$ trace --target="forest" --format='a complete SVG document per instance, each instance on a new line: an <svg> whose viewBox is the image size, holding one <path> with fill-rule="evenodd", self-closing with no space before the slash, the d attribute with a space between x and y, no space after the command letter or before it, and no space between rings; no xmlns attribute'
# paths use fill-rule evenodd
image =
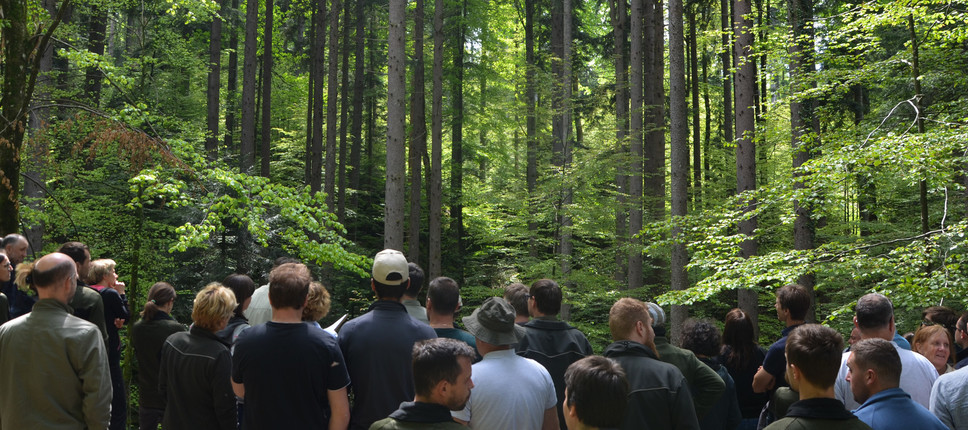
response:
<svg viewBox="0 0 968 430"><path fill-rule="evenodd" d="M895 300L899 331L914 330L923 307L941 303L959 311L965 310L968 280L968 0L719 0L437 0L428 5L422 0L0 0L0 235L18 232L29 237L31 261L72 239L89 244L94 258L115 258L134 312L141 309L148 286L164 279L189 298L207 283L238 271L262 284L274 258L292 255L309 264L334 297L326 325L345 313L359 316L372 300L368 277L373 254L384 248L400 249L432 277L449 276L461 284L465 314L508 284L552 277L565 288L566 317L600 348L608 343L607 312L614 300L628 295L670 307L673 338L686 317L720 318L734 306L759 316L760 340L768 345L782 329L772 312L773 290L792 281L812 289L815 299L809 318L848 333L853 302L865 292L880 291ZM189 322L188 299L179 301L176 319Z"/></svg>

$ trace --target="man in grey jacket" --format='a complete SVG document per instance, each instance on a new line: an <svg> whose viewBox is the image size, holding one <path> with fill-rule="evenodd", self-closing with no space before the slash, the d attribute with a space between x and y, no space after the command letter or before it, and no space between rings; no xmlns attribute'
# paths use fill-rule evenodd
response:
<svg viewBox="0 0 968 430"><path fill-rule="evenodd" d="M18 281L25 286L31 285L37 290L39 299L31 313L15 319L0 327L0 356L5 358L0 363L0 428L13 429L70 428L105 429L109 424L112 394L111 381L108 368L106 349L99 329L93 324L71 315L68 304L75 291L77 274L74 262L65 254L53 253L43 257L18 273Z"/></svg>

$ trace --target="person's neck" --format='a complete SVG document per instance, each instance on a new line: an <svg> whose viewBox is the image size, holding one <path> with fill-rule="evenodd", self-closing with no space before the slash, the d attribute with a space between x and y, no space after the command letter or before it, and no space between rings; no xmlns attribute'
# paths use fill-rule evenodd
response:
<svg viewBox="0 0 968 430"><path fill-rule="evenodd" d="M485 342L478 342L478 350L481 355L482 356L486 355L491 352L506 350L510 349L510 345L503 345L499 346L490 344Z"/></svg>
<svg viewBox="0 0 968 430"><path fill-rule="evenodd" d="M867 339L872 339L876 338L891 341L894 339L894 334L892 330L886 328L882 329L866 330L868 331L861 330L860 334L862 340Z"/></svg>
<svg viewBox="0 0 968 430"><path fill-rule="evenodd" d="M403 297L399 298L385 297L377 297L376 301L387 301L399 303L402 301Z"/></svg>
<svg viewBox="0 0 968 430"><path fill-rule="evenodd" d="M529 321L531 319L526 315L516 315L515 321L516 325L518 323L525 323Z"/></svg>
<svg viewBox="0 0 968 430"><path fill-rule="evenodd" d="M288 307L284 308L272 308L272 322L281 323L301 323L302 309L295 309Z"/></svg>
<svg viewBox="0 0 968 430"><path fill-rule="evenodd" d="M454 327L454 320L453 313L449 316L444 315L444 316L434 313L428 312L428 316L429 324L432 328L442 328L442 329Z"/></svg>
<svg viewBox="0 0 968 430"><path fill-rule="evenodd" d="M799 385L799 390L800 400L805 400L813 398L835 398L834 391L834 386L832 385L826 388L817 387L807 381L802 380Z"/></svg>
<svg viewBox="0 0 968 430"><path fill-rule="evenodd" d="M410 296L405 294L401 297L401 301L408 300L417 300L417 297L415 296Z"/></svg>
<svg viewBox="0 0 968 430"><path fill-rule="evenodd" d="M806 323L805 322L805 320L796 320L790 319L786 321L786 327L790 327L798 325Z"/></svg>

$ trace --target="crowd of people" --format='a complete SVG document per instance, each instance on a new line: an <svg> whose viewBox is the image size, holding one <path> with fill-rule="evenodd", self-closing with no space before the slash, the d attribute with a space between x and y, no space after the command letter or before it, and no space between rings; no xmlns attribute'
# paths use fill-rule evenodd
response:
<svg viewBox="0 0 968 430"><path fill-rule="evenodd" d="M756 324L747 313L737 308L726 313L722 330L711 320L688 320L682 327L678 346L668 339L666 313L660 305L626 297L614 302L607 317L612 340L598 355L582 332L559 318L563 297L561 286L549 279L507 286L502 297L492 297L456 324L462 304L458 283L444 276L428 282L425 306L419 302L425 275L399 251L386 249L374 256L370 285L376 299L366 312L334 330L317 324L329 312L330 294L303 263L287 258L277 259L263 287L239 273L205 286L195 297L188 328L170 316L177 296L174 286L161 281L151 286L138 321L128 331L137 364L139 429L364 429L471 428L492 430L621 429L968 429L968 370L958 370L968 364L968 316L937 305L924 310L922 326L907 340L896 331L892 301L875 292L858 298L848 347L835 329L806 322L811 293L798 284L776 290L775 313L785 327L777 341L765 349L756 344ZM131 318L123 282L119 282L114 260L92 260L88 247L72 241L33 262L25 263L27 243L21 235L4 236L0 261L0 428L125 429L127 397L121 367L121 330Z"/></svg>

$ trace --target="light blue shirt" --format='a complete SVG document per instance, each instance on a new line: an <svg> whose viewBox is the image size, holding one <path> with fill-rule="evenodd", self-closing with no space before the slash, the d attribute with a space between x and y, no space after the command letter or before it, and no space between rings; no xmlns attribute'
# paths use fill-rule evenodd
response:
<svg viewBox="0 0 968 430"><path fill-rule="evenodd" d="M948 430L945 425L927 409L912 400L910 395L899 388L891 388L874 394L857 409L851 412L862 421L867 424L874 430L909 430L913 429L926 430Z"/></svg>
<svg viewBox="0 0 968 430"><path fill-rule="evenodd" d="M968 429L968 368L964 368L954 372L941 375L932 388L930 398L930 411L950 429Z"/></svg>

